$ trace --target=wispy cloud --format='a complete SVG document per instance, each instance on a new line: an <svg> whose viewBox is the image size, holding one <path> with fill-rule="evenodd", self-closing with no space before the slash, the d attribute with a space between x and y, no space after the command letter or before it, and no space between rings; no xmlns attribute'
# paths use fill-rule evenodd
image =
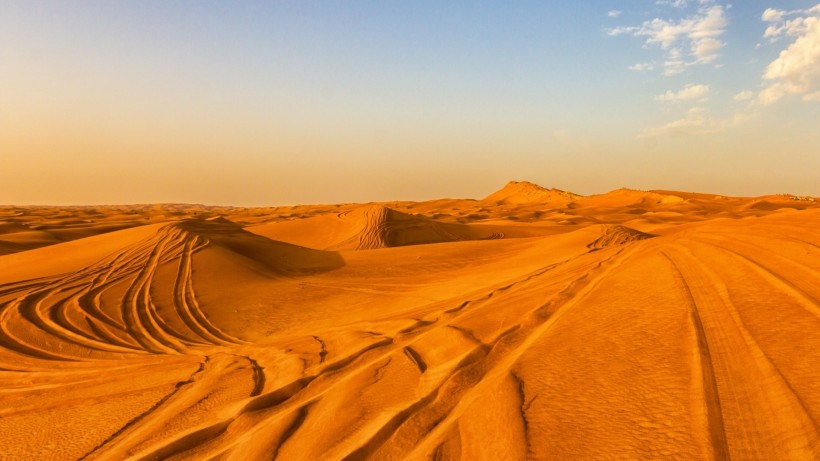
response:
<svg viewBox="0 0 820 461"><path fill-rule="evenodd" d="M703 5L713 3L714 0L656 0L656 5L669 6L682 9L682 8L686 8L689 4L697 3Z"/></svg>
<svg viewBox="0 0 820 461"><path fill-rule="evenodd" d="M733 100L737 102L747 101L752 99L754 95L753 91L745 90L743 91L739 92L733 96Z"/></svg>
<svg viewBox="0 0 820 461"><path fill-rule="evenodd" d="M726 44L718 38L724 33L728 22L723 5L713 5L709 2L699 1L700 5L696 13L679 20L655 18L644 22L639 26L624 26L608 29L607 33L612 36L627 35L645 38L645 47L658 47L664 52L663 72L666 76L679 74L691 65L713 63L719 56L719 50ZM671 6L684 7L688 2L669 2Z"/></svg>
<svg viewBox="0 0 820 461"><path fill-rule="evenodd" d="M805 101L820 102L820 91L817 91L817 92L805 94L803 97L804 102Z"/></svg>
<svg viewBox="0 0 820 461"><path fill-rule="evenodd" d="M607 16L611 18L618 18L622 13L622 11L620 10L610 10L609 12L608 10Z"/></svg>
<svg viewBox="0 0 820 461"><path fill-rule="evenodd" d="M711 134L721 132L737 126L756 116L758 112L748 111L739 111L729 119L715 119L706 108L700 106L689 109L684 117L657 127L650 128L643 131L639 137L642 138L647 138L667 136L681 136Z"/></svg>
<svg viewBox="0 0 820 461"><path fill-rule="evenodd" d="M654 70L656 66L654 62L648 62L644 63L638 63L628 67L628 69L633 71L642 72L650 71Z"/></svg>
<svg viewBox="0 0 820 461"><path fill-rule="evenodd" d="M698 101L702 101L706 99L710 91L710 87L708 85L700 84L690 84L685 86L680 90L675 92L670 90L662 94L655 97L655 100L662 102L671 102Z"/></svg>
<svg viewBox="0 0 820 461"><path fill-rule="evenodd" d="M764 33L764 38L768 38L772 44L782 37L796 37L806 33L818 15L820 15L820 4L817 5L808 9L787 11L770 8L766 9L762 15L761 19L769 24Z"/></svg>
<svg viewBox="0 0 820 461"><path fill-rule="evenodd" d="M687 0L657 0L656 3L658 5L671 6L677 8L685 8L687 5Z"/></svg>
<svg viewBox="0 0 820 461"><path fill-rule="evenodd" d="M804 101L820 101L820 3L813 7L803 10L786 11L769 8L762 14L762 20L769 24L763 36L773 43L781 39L792 38L793 40L767 67L763 77L768 84L758 95L757 101L764 105L770 105L789 95L801 95Z"/></svg>
<svg viewBox="0 0 820 461"><path fill-rule="evenodd" d="M696 107L688 110L684 118L670 122L661 126L647 129L642 133L640 137L655 137L673 135L698 134L708 132L715 123L709 114L708 110L702 107Z"/></svg>

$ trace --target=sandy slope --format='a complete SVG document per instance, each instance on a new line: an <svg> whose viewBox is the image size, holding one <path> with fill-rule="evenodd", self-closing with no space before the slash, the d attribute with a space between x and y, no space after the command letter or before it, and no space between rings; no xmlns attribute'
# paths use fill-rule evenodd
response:
<svg viewBox="0 0 820 461"><path fill-rule="evenodd" d="M4 254L0 261L0 459L465 459L817 459L820 455L820 247L820 205L791 196L737 198L678 192L620 190L598 196L582 197L525 183L512 183L486 199L242 209L173 205L80 209L0 207Z"/></svg>

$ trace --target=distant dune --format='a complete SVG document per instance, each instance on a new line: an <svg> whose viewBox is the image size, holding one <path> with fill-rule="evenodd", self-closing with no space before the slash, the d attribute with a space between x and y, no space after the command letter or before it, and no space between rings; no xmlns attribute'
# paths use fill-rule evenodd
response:
<svg viewBox="0 0 820 461"><path fill-rule="evenodd" d="M575 194L557 189L547 189L532 183L525 181L511 181L500 190L486 197L484 201L508 204L541 203L564 203L581 196Z"/></svg>
<svg viewBox="0 0 820 461"><path fill-rule="evenodd" d="M789 195L730 197L704 193L620 189L604 194L585 196L516 181L481 200L467 199L257 208L215 207L179 204L83 207L0 207L0 459L380 460L805 459L820 458L820 273L820 204L815 198Z"/></svg>
<svg viewBox="0 0 820 461"><path fill-rule="evenodd" d="M335 214L322 215L305 219L264 224L247 228L252 232L272 239L289 242L312 248L332 250L366 250L410 245L501 238L505 235L497 227L459 224L442 222L423 216L407 214L381 205L372 204L358 207Z"/></svg>

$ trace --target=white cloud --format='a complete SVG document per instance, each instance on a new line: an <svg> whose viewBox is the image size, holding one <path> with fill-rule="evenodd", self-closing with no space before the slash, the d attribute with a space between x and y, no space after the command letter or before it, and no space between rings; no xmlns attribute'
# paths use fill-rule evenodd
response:
<svg viewBox="0 0 820 461"><path fill-rule="evenodd" d="M627 34L633 34L640 30L640 27L636 26L620 26L615 28L609 29L606 30L606 33L611 36L615 36Z"/></svg>
<svg viewBox="0 0 820 461"><path fill-rule="evenodd" d="M770 105L789 95L801 95L804 101L817 101L820 88L820 4L809 9L788 12L769 9L764 12L762 18L771 24L763 35L773 40L785 37L795 37L793 42L780 52L779 56L768 65L762 78L770 83L758 94L758 102L764 105Z"/></svg>
<svg viewBox="0 0 820 461"><path fill-rule="evenodd" d="M710 127L714 125L714 121L709 114L707 110L701 107L690 108L684 118L670 122L661 126L645 130L640 137L654 137L672 135L694 134L703 133L710 131Z"/></svg>
<svg viewBox="0 0 820 461"><path fill-rule="evenodd" d="M807 24L805 22L805 18L799 17L791 20L780 21L768 26L764 34L764 38L768 38L771 43L775 42L780 38L784 36L793 37L797 36L805 32L807 28Z"/></svg>
<svg viewBox="0 0 820 461"><path fill-rule="evenodd" d="M677 8L683 8L687 6L687 0L657 0L655 4L660 5L671 6Z"/></svg>
<svg viewBox="0 0 820 461"><path fill-rule="evenodd" d="M727 23L724 7L720 5L709 5L708 2L701 1L701 6L696 13L679 20L669 20L657 18L646 21L639 26L624 26L610 29L606 32L611 36L630 35L637 37L645 37L645 43L647 47L656 46L660 48L665 55L663 75L675 75L685 70L688 66L712 63L719 57L719 50L726 44L718 38L724 33ZM677 2L668 2L672 6L677 6Z"/></svg>
<svg viewBox="0 0 820 461"><path fill-rule="evenodd" d="M734 101L739 102L750 100L754 95L752 91L745 90L738 93L733 96Z"/></svg>
<svg viewBox="0 0 820 461"><path fill-rule="evenodd" d="M647 129L638 137L645 138L669 136L699 135L717 133L733 128L759 115L755 112L746 110L738 112L728 119L718 120L712 117L708 110L702 107L695 107L688 110L685 117L657 127Z"/></svg>
<svg viewBox="0 0 820 461"><path fill-rule="evenodd" d="M667 58L663 63L663 75L668 76L676 75L684 71L686 67L686 63L684 59L684 54L679 48L673 48L668 51Z"/></svg>
<svg viewBox="0 0 820 461"><path fill-rule="evenodd" d="M768 22L777 22L782 20L786 12L781 10L776 10L772 8L767 8L762 15L762 20Z"/></svg>
<svg viewBox="0 0 820 461"><path fill-rule="evenodd" d="M629 70L640 72L650 71L655 69L655 64L651 62L647 62L645 63L639 63L628 67Z"/></svg>
<svg viewBox="0 0 820 461"><path fill-rule="evenodd" d="M691 54L696 58L696 62L701 63L709 63L715 61L718 56L718 50L724 46L724 43L714 38L704 38L700 40L694 41L691 46Z"/></svg>
<svg viewBox="0 0 820 461"><path fill-rule="evenodd" d="M697 100L705 100L710 91L710 87L708 85L700 84L690 84L685 86L680 90L676 92L670 90L662 94L655 97L655 100L662 102L679 102Z"/></svg>
<svg viewBox="0 0 820 461"><path fill-rule="evenodd" d="M762 20L770 24L764 32L764 38L768 38L772 44L782 37L797 37L807 32L812 25L811 18L820 15L820 3L811 8L799 10L786 11L769 8L765 10L761 17Z"/></svg>
<svg viewBox="0 0 820 461"><path fill-rule="evenodd" d="M622 11L618 10L612 10L607 13L607 16L611 18L615 18L619 17L622 13Z"/></svg>

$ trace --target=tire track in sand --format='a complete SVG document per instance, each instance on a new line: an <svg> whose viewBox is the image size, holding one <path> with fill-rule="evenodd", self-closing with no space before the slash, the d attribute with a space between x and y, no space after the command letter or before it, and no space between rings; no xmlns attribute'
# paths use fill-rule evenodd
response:
<svg viewBox="0 0 820 461"><path fill-rule="evenodd" d="M810 459L816 455L817 434L814 422L801 401L745 328L719 275L698 260L687 247L676 244L667 253L686 282L699 313L704 334L711 355L730 457L744 459Z"/></svg>
<svg viewBox="0 0 820 461"><path fill-rule="evenodd" d="M715 369L712 359L712 355L697 305L687 282L674 260L661 250L662 255L666 258L672 267L685 295L686 300L690 307L690 315L696 336L696 343L702 380L701 384L704 398L707 422L714 459L719 460L730 460L728 445L717 383L715 375Z"/></svg>

